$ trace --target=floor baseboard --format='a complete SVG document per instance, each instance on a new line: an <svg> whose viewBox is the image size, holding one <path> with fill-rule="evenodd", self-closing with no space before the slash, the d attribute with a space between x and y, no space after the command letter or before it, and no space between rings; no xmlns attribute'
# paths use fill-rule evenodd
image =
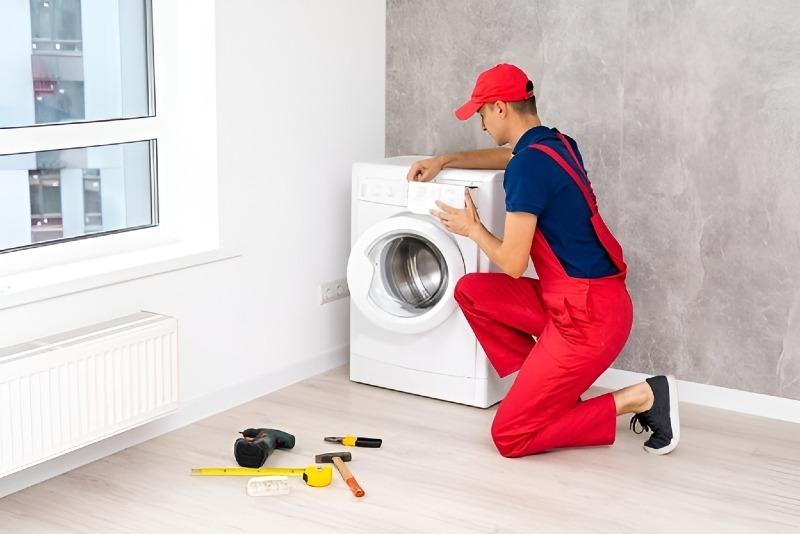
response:
<svg viewBox="0 0 800 534"><path fill-rule="evenodd" d="M739 390L710 385L678 380L679 393L680 401L687 403L796 423L800 423L800 401L796 400ZM615 369L609 369L595 382L594 386L615 390L642 381L652 375Z"/></svg>

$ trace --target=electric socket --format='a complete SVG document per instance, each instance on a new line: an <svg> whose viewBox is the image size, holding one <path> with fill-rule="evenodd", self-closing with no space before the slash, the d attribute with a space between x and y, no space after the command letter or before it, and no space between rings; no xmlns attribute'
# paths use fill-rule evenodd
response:
<svg viewBox="0 0 800 534"><path fill-rule="evenodd" d="M320 287L320 305L346 297L350 295L346 277L334 281L323 284Z"/></svg>

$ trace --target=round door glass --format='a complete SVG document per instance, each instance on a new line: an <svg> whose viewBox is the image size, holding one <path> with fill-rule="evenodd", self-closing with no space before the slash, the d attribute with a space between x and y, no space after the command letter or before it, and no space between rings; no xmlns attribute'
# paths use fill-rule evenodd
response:
<svg viewBox="0 0 800 534"><path fill-rule="evenodd" d="M449 277L447 264L441 252L433 243L419 236L407 234L400 235L395 234L376 243L368 255L376 266L375 275L369 293L370 297L377 306L387 312L400 317L411 317L423 314L438 303L441 299L449 282Z"/></svg>

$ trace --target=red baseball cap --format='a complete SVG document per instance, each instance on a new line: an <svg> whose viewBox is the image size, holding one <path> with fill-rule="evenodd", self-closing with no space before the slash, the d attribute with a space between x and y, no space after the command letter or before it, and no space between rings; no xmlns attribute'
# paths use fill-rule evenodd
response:
<svg viewBox="0 0 800 534"><path fill-rule="evenodd" d="M533 84L522 70L512 64L501 63L481 73L478 77L471 96L470 100L456 110L455 115L460 120L466 120L479 110L482 105L489 102L493 103L497 101L512 102L525 100L533 97Z"/></svg>

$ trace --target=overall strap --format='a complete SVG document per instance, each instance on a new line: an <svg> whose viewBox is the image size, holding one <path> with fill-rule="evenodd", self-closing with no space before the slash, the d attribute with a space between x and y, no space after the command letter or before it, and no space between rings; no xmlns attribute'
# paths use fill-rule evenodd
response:
<svg viewBox="0 0 800 534"><path fill-rule="evenodd" d="M576 155L571 144L561 132L554 130L554 132L566 148L575 164L575 165L580 171L584 180L584 182L588 188L596 205L596 199L591 182L585 169Z"/></svg>
<svg viewBox="0 0 800 534"><path fill-rule="evenodd" d="M588 178L588 175L578 159L571 145L566 138L561 132L555 131L556 136L560 139L568 151L570 155L575 163L576 167L581 171L582 175L586 182L586 183L590 185L590 182Z"/></svg>
<svg viewBox="0 0 800 534"><path fill-rule="evenodd" d="M583 194L593 216L598 212L597 205L593 192L589 189L584 181L580 178L576 172L556 151L549 147L541 144L533 144L528 147L533 148L545 153L558 163L567 174L572 178ZM577 166L585 173L576 159Z"/></svg>

